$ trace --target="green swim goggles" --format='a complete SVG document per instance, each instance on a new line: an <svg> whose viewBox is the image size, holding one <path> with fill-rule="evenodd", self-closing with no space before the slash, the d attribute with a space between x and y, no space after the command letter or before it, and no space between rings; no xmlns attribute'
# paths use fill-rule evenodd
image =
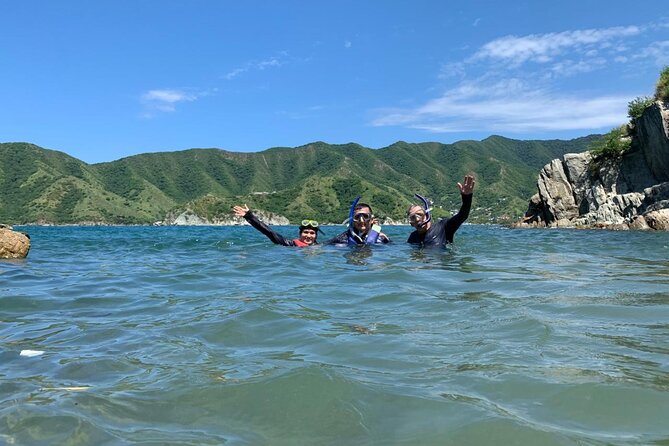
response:
<svg viewBox="0 0 669 446"><path fill-rule="evenodd" d="M318 228L319 224L318 221L305 219L306 220L302 220L301 225L301 226L306 227Z"/></svg>

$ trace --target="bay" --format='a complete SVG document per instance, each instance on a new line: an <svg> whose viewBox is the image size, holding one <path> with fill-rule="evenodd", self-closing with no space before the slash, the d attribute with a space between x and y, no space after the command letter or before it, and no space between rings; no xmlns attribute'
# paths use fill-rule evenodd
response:
<svg viewBox="0 0 669 446"><path fill-rule="evenodd" d="M405 244L409 227L385 227L394 244L369 248L325 247L294 249L274 245L250 227L23 227L31 235L32 249L25 261L0 261L0 444L248 444L289 445L312 444L515 444L542 445L669 444L669 233L560 230L510 230L499 226L465 225L456 233L456 244L448 249L418 249ZM285 236L298 233L296 227L278 227ZM343 228L323 227L329 238ZM43 354L20 355L29 350Z"/></svg>

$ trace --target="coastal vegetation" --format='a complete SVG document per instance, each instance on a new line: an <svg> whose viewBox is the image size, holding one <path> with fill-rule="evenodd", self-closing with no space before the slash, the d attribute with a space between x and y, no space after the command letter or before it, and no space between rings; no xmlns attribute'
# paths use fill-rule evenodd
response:
<svg viewBox="0 0 669 446"><path fill-rule="evenodd" d="M618 159L631 148L631 139L627 125L620 126L622 127L615 128L606 134L600 139L592 143L592 144L589 148L594 160L600 161L604 159Z"/></svg>
<svg viewBox="0 0 669 446"><path fill-rule="evenodd" d="M628 116L631 120L635 120L640 118L646 108L650 107L655 101L655 99L647 96L643 97L638 97L628 103Z"/></svg>
<svg viewBox="0 0 669 446"><path fill-rule="evenodd" d="M666 66L661 73L658 81L656 86L655 99L662 101L669 101L669 66Z"/></svg>
<svg viewBox="0 0 669 446"><path fill-rule="evenodd" d="M599 139L592 142L588 149L593 155L592 162L590 169L594 171L599 169L604 161L618 159L631 148L632 138L634 132L636 128L636 123L647 109L656 103L654 101L664 101L669 100L669 65L662 70L656 85L656 91L654 97L646 96L637 97L628 103L628 115L630 122L614 129L604 135Z"/></svg>
<svg viewBox="0 0 669 446"><path fill-rule="evenodd" d="M346 218L351 201L358 195L372 204L378 216L401 221L416 191L434 200L436 216L446 216L460 208L460 198L456 185L468 172L477 175L476 199L470 222L511 222L525 211L527 195L532 195L536 187L536 171L549 161L566 153L584 151L597 135L570 140L524 141L492 136L482 141L462 141L452 144L399 142L382 149L370 149L353 143L338 145L316 142L295 148L274 148L255 153L235 153L217 149L192 149L183 151L142 154L100 164L88 164L61 152L46 149L27 143L0 143L0 221L13 224L40 223L69 224L80 223L151 224L189 209L211 221L229 216L232 204L246 203L253 208L285 216L293 223L309 216L323 222L340 223Z"/></svg>

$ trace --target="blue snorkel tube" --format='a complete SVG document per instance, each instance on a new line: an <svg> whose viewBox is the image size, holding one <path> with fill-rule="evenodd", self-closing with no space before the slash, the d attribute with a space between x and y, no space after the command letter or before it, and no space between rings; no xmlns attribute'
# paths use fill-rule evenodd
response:
<svg viewBox="0 0 669 446"><path fill-rule="evenodd" d="M361 196L357 196L353 202L350 208L349 216L348 221L349 231L352 230L353 216L354 216L355 208L360 200Z"/></svg>
<svg viewBox="0 0 669 446"><path fill-rule="evenodd" d="M361 196L357 196L353 202L350 208L348 223L348 232L347 243L349 246L353 246L361 244L376 244L381 228L377 225L373 225L369 232L368 231L367 236L364 240L353 230L353 225L355 209L357 205L360 200Z"/></svg>
<svg viewBox="0 0 669 446"><path fill-rule="evenodd" d="M423 222L419 225L420 227L424 226L431 221L431 213L430 204L429 200L422 196L416 193L415 195L423 204L422 206L424 211L426 215L426 218L424 222Z"/></svg>
<svg viewBox="0 0 669 446"><path fill-rule="evenodd" d="M348 221L348 231L347 244L350 246L357 245L356 236L359 240L361 238L355 234L353 228L353 219L355 208L361 197L362 196L357 196L353 202L350 208L349 216Z"/></svg>

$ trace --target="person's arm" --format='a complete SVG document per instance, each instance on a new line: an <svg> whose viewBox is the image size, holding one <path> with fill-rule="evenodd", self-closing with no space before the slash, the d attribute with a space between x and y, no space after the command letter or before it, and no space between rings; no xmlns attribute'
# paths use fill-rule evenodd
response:
<svg viewBox="0 0 669 446"><path fill-rule="evenodd" d="M343 244L347 244L348 242L348 232L346 231L333 238L321 243L324 245Z"/></svg>
<svg viewBox="0 0 669 446"><path fill-rule="evenodd" d="M454 234L462 224L465 222L469 215L473 197L473 191L475 184L474 176L466 175L464 180L464 184L458 183L458 186L460 190L462 199L462 204L458 213L447 220L445 227L446 239L447 243L452 243Z"/></svg>
<svg viewBox="0 0 669 446"><path fill-rule="evenodd" d="M446 238L452 243L452 234L454 234L461 225L461 224L465 222L469 215L471 207L473 194L467 195L462 195L462 204L459 212L450 218L448 220L445 226L445 231L451 236Z"/></svg>
<svg viewBox="0 0 669 446"><path fill-rule="evenodd" d="M235 214L236 215L245 219L249 224L262 233L274 243L279 245L288 246L294 246L294 241L286 239L281 235L272 230L270 227L258 219L251 211L248 207L235 206L233 209Z"/></svg>

